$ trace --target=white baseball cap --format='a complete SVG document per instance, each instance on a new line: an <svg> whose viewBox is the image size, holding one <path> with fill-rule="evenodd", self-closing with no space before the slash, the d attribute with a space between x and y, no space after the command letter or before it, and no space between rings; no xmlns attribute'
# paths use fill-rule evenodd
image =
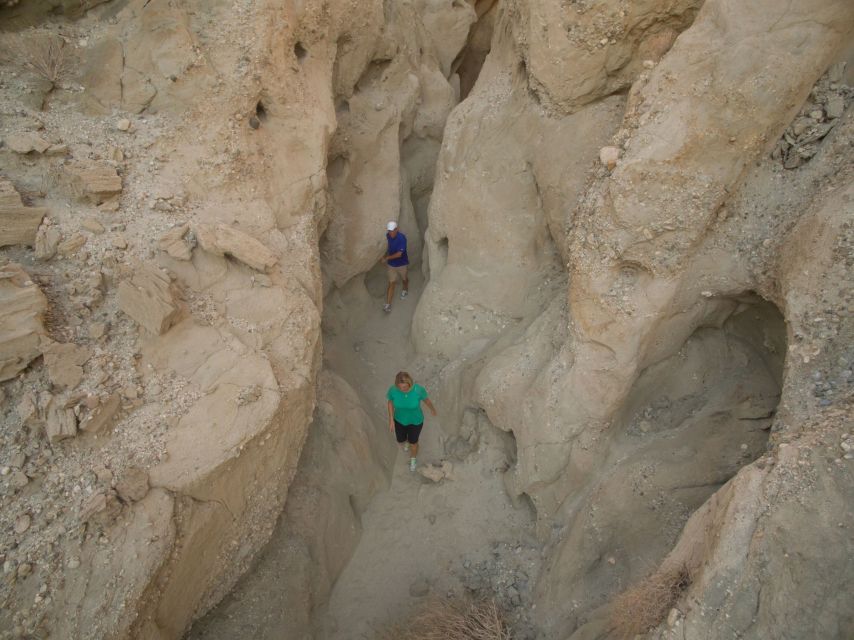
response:
<svg viewBox="0 0 854 640"><path fill-rule="evenodd" d="M387 224L387 230L390 231L397 229L398 225L397 222L393 221L389 221Z"/></svg>

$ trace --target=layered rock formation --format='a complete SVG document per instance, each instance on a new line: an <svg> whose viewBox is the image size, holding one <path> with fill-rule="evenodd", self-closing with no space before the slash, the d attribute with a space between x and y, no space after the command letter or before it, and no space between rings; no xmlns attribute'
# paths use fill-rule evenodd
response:
<svg viewBox="0 0 854 640"><path fill-rule="evenodd" d="M805 239L797 222L818 215L809 199L847 189L851 172L842 169L851 126L844 116L800 175L786 172L773 148L798 111L828 113L821 89L811 91L828 66L843 62L854 15L844 2L818 2L797 9L733 3L577 3L566 9L549 2L507 3L500 14L493 46L473 93L452 115L439 163L428 232L431 280L412 329L420 352L446 358L444 406L482 406L494 424L516 435L519 460L507 478L509 490L532 498L552 560L537 586L538 614L550 637L565 637L589 619L579 637L605 637L610 627L609 598L650 572L674 545L689 514L715 494L695 519L720 517L720 502L739 495L743 476L774 464L786 440L824 438L831 449L843 435L835 415L846 407L848 356L820 364L797 356L810 324L788 302L793 297L829 311L827 339L836 353L849 330L840 318L848 298L828 273L825 292L792 286L785 255ZM690 524L677 547L696 581L680 608L692 637L719 637L721 620L739 610L737 632L761 638L790 632L783 600L765 598L749 616L734 591L755 604L759 582L775 578L739 574L730 546L684 559L691 532L706 526L725 536L763 535L765 518L806 517L787 512L789 498L766 489L761 499L758 479L736 525L730 516L709 524ZM805 272L820 271L845 242L841 228L822 255L803 256ZM829 594L829 636L840 637L847 625ZM820 405L801 391L828 377L834 381ZM813 539L836 545L838 526L814 526ZM789 546L785 535L756 553L757 564ZM766 456L762 430L770 427L782 387L781 405ZM845 464L837 460L826 472L843 484ZM832 589L843 590L844 572L836 571ZM567 268L568 293L562 291L561 260ZM804 433L792 424L807 418L813 427ZM730 483L726 481L757 456L763 456ZM747 52L764 50L761 62ZM835 88L843 80L834 66Z"/></svg>
<svg viewBox="0 0 854 640"><path fill-rule="evenodd" d="M847 637L853 630L849 607L851 406L852 111L854 9L845 0L811 0L796 6L728 0L539 0L175 3L159 0L76 2L25 0L0 7L5 51L0 193L1 297L0 378L3 382L1 627L12 636L175 638L226 594L270 536L290 490L313 413L317 421L303 461L329 473L302 473L285 513L284 566L296 574L282 602L303 634L359 539L358 513L382 484L384 455L353 388L331 371L320 376L320 308L335 308L327 329L346 332L385 287L380 269L385 221L396 218L410 238L410 256L429 278L411 334L422 364L438 371L436 395L449 449L466 434L465 416L479 415L515 438L506 491L535 510L545 566L528 605L544 638L608 638L623 612L617 595L647 577L680 575L666 613L633 630L654 637ZM331 427L343 420L357 428L342 445L358 463L342 469L330 461ZM33 55L58 42L61 64L39 71ZM813 616L798 616L790 602L808 602Z"/></svg>

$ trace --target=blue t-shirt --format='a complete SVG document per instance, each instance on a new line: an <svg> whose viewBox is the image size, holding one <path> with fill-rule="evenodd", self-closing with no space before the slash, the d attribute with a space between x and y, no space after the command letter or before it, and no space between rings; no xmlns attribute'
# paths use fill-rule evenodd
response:
<svg viewBox="0 0 854 640"><path fill-rule="evenodd" d="M407 251L406 252L407 241L405 235L399 231L393 239L390 234L387 233L388 250L386 255L390 255L399 251L403 251L401 257L386 261L388 265L394 267L409 265Z"/></svg>
<svg viewBox="0 0 854 640"><path fill-rule="evenodd" d="M392 402L394 409L394 419L402 425L415 425L422 424L424 420L423 412L420 407L420 403L429 397L426 390L423 386L415 383L408 392L404 393L398 387L394 385L388 389L387 395L387 399Z"/></svg>

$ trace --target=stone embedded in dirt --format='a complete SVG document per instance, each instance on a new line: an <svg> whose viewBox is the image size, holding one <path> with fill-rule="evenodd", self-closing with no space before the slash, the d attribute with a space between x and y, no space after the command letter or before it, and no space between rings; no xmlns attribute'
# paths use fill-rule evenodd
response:
<svg viewBox="0 0 854 640"><path fill-rule="evenodd" d="M95 219L90 217L91 218L84 218L81 223L81 227L96 234L100 234L104 233L105 229L103 225L99 221Z"/></svg>
<svg viewBox="0 0 854 640"><path fill-rule="evenodd" d="M46 433L49 441L54 442L76 436L77 432L77 419L73 410L64 408L60 406L55 402L51 402L48 408L47 413Z"/></svg>
<svg viewBox="0 0 854 640"><path fill-rule="evenodd" d="M107 329L107 324L103 322L93 322L89 324L88 330L88 334L90 338L96 340L101 338L106 335Z"/></svg>
<svg viewBox="0 0 854 640"><path fill-rule="evenodd" d="M82 366L91 358L91 353L87 348L70 343L63 343L53 342L42 348L50 379L57 387L73 389L79 384L83 376Z"/></svg>
<svg viewBox="0 0 854 640"><path fill-rule="evenodd" d="M841 96L837 95L829 98L826 105L826 114L829 119L837 119L843 115L845 108L845 99Z"/></svg>
<svg viewBox="0 0 854 640"><path fill-rule="evenodd" d="M159 248L167 253L171 257L180 260L190 260L192 257L192 248L186 239L189 228L189 224L184 224L169 231L161 237L158 243Z"/></svg>
<svg viewBox="0 0 854 640"><path fill-rule="evenodd" d="M16 411L21 421L26 426L30 426L38 414L36 400L32 392L26 392L21 398L16 407Z"/></svg>
<svg viewBox="0 0 854 640"><path fill-rule="evenodd" d="M601 163L611 170L616 166L620 156L620 151L617 147L607 146L600 149L599 154L599 158Z"/></svg>
<svg viewBox="0 0 854 640"><path fill-rule="evenodd" d="M40 342L45 333L43 322L43 315L48 309L47 299L36 284L31 281L29 275L18 264L10 263L0 268L0 381L10 380L30 364L29 363L41 353Z"/></svg>
<svg viewBox="0 0 854 640"><path fill-rule="evenodd" d="M196 224L193 228L199 246L205 251L221 256L228 255L259 271L265 271L277 263L277 258L273 252L262 243L248 234L223 224L212 225L206 224Z"/></svg>
<svg viewBox="0 0 854 640"><path fill-rule="evenodd" d="M442 461L442 463L438 465L434 464L425 465L419 468L418 471L422 476L436 483L446 479L452 479L453 469L453 464L448 461Z"/></svg>
<svg viewBox="0 0 854 640"><path fill-rule="evenodd" d="M38 153L44 153L51 145L50 143L34 133L24 132L26 133L18 133L7 136L4 140L7 147L18 154L27 154L34 151Z"/></svg>
<svg viewBox="0 0 854 640"><path fill-rule="evenodd" d="M124 235L118 234L112 238L112 243L115 248L122 250L126 249L128 245L128 242Z"/></svg>
<svg viewBox="0 0 854 640"><path fill-rule="evenodd" d="M115 168L103 162L87 161L79 161L66 166L65 170L69 177L73 188L79 196L90 201L95 204L100 204L122 192L122 181Z"/></svg>
<svg viewBox="0 0 854 640"><path fill-rule="evenodd" d="M116 129L120 131L126 132L130 130L131 126L131 121L126 118L121 118L116 124Z"/></svg>
<svg viewBox="0 0 854 640"><path fill-rule="evenodd" d="M30 527L31 523L31 518L29 514L22 514L16 518L14 526L14 530L16 534L22 534L27 531Z"/></svg>
<svg viewBox="0 0 854 640"><path fill-rule="evenodd" d="M25 487L29 483L29 479L23 471L19 470L12 470L9 481L12 486L19 489Z"/></svg>
<svg viewBox="0 0 854 640"><path fill-rule="evenodd" d="M149 490L149 476L147 472L137 467L129 467L122 475L116 486L116 491L121 498L127 502L135 502L143 499Z"/></svg>
<svg viewBox="0 0 854 640"><path fill-rule="evenodd" d="M673 628L676 626L681 616L681 612L675 608L671 608L669 612L666 620L668 627Z"/></svg>
<svg viewBox="0 0 854 640"><path fill-rule="evenodd" d="M35 255L37 259L44 261L51 259L56 255L61 238L59 230L52 226L41 225L38 230L35 240Z"/></svg>
<svg viewBox="0 0 854 640"><path fill-rule="evenodd" d="M121 310L150 332L156 335L160 335L169 329L178 316L179 309L174 300L169 279L160 272L152 268L144 268L135 274L130 281L123 281L118 288L118 299Z"/></svg>
<svg viewBox="0 0 854 640"><path fill-rule="evenodd" d="M120 206L120 202L118 197L114 197L106 200L98 206L98 209L103 212L115 212L119 210Z"/></svg>
<svg viewBox="0 0 854 640"><path fill-rule="evenodd" d="M44 155L51 156L64 156L68 154L69 150L68 146L65 144L52 144L44 153Z"/></svg>
<svg viewBox="0 0 854 640"><path fill-rule="evenodd" d="M21 245L34 246L38 230L43 218L47 213L47 209L38 207L26 207L11 181L0 178L0 246Z"/></svg>
<svg viewBox="0 0 854 640"><path fill-rule="evenodd" d="M112 424L119 412L121 403L120 397L118 393L113 393L106 399L91 409L89 414L80 422L80 429L86 433L99 433Z"/></svg>
<svg viewBox="0 0 854 640"><path fill-rule="evenodd" d="M17 577L22 579L28 577L32 572L32 564L25 562L20 564L17 568Z"/></svg>
<svg viewBox="0 0 854 640"><path fill-rule="evenodd" d="M75 233L57 245L57 252L63 256L68 256L74 254L79 249L83 247L86 243L86 237L79 233Z"/></svg>
<svg viewBox="0 0 854 640"><path fill-rule="evenodd" d="M93 494L82 506L80 514L80 518L82 522L93 522L105 526L112 522L121 511L121 504L114 493L111 491L106 493L101 492Z"/></svg>
<svg viewBox="0 0 854 640"><path fill-rule="evenodd" d="M410 586L409 591L410 596L418 598L426 596L430 590L430 585L426 578L422 577L418 577Z"/></svg>

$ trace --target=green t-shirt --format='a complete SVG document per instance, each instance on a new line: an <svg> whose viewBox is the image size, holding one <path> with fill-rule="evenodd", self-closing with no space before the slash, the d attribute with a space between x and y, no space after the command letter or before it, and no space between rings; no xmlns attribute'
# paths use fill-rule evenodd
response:
<svg viewBox="0 0 854 640"><path fill-rule="evenodd" d="M422 424L424 420L423 413L420 406L421 401L428 398L427 390L420 385L414 384L408 392L404 393L398 387L394 385L390 387L387 393L387 399L392 402L394 409L394 419L402 425L415 425Z"/></svg>

